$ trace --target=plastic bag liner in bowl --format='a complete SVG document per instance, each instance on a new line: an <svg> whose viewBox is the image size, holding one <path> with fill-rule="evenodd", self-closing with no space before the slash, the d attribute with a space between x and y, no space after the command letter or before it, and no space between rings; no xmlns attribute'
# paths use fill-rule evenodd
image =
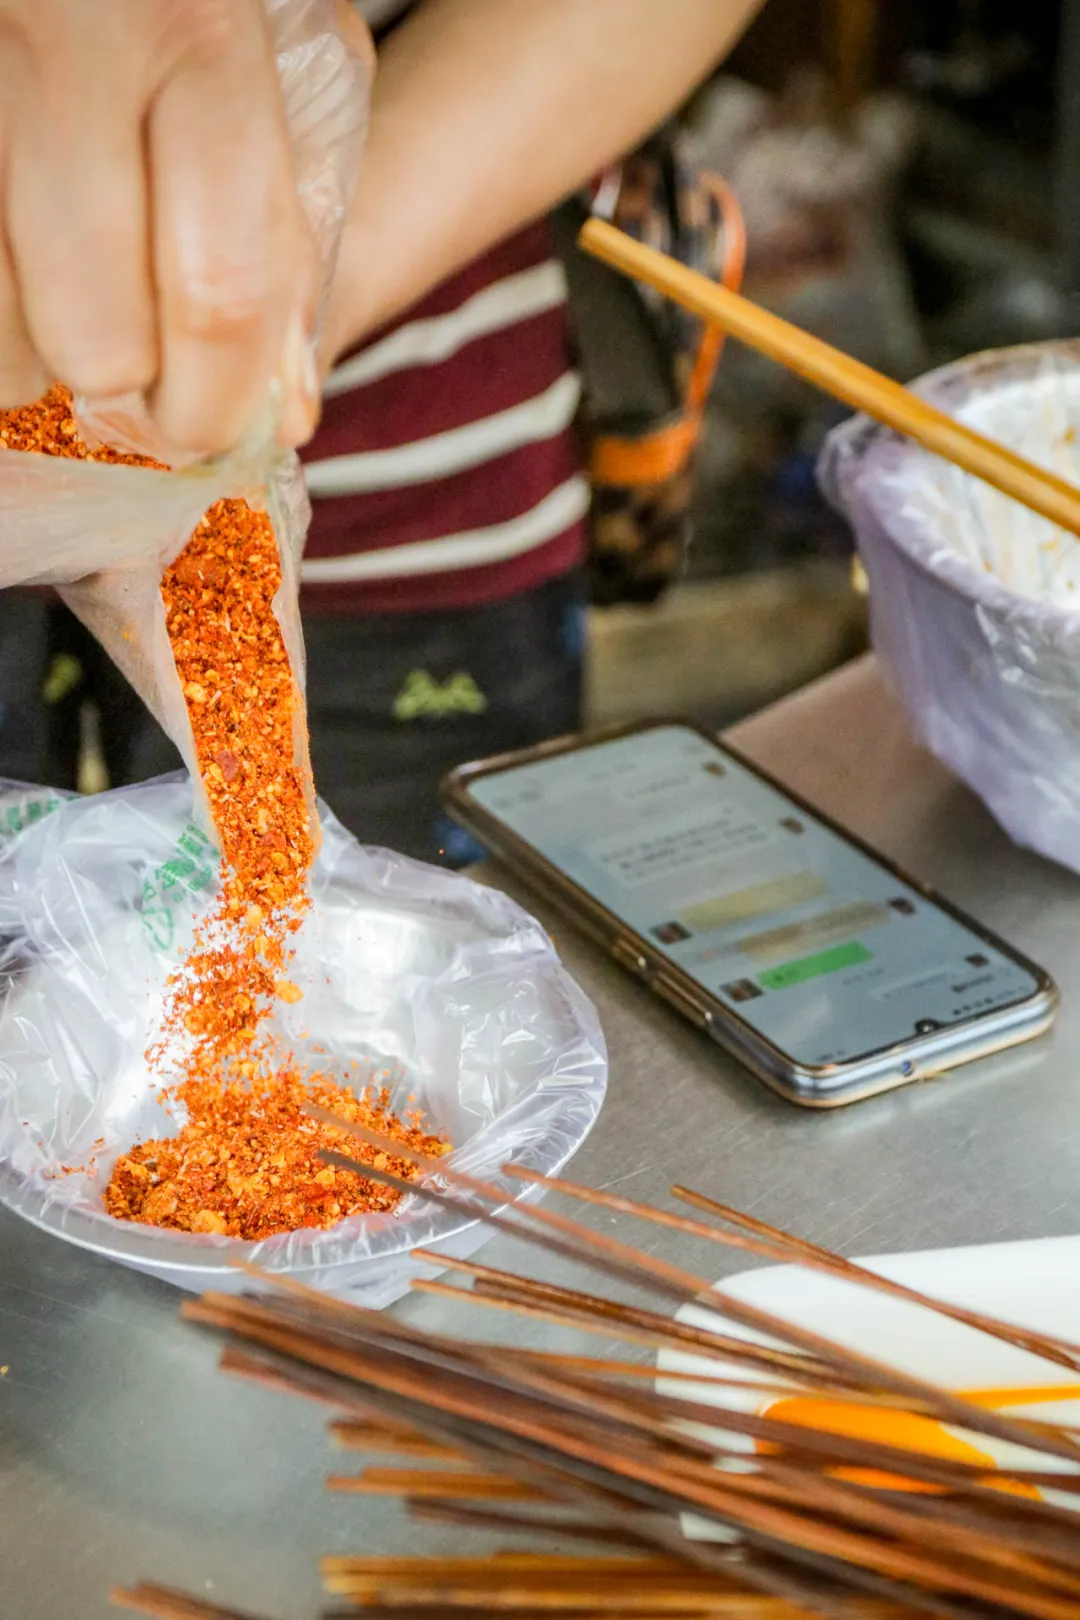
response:
<svg viewBox="0 0 1080 1620"><path fill-rule="evenodd" d="M827 496L851 520L869 580L873 644L921 739L976 791L1015 840L1080 872L1080 541L991 488L862 416L832 432L822 453L818 474ZM915 390L975 429L1080 485L1080 343L1072 341L986 352L929 374Z"/></svg>
<svg viewBox="0 0 1080 1620"><path fill-rule="evenodd" d="M106 1215L101 1198L116 1158L136 1140L167 1135L177 1128L157 1099L162 1081L149 1073L143 1055L161 1012L163 986L191 937L194 918L216 889L216 855L193 819L191 781L181 775L65 804L5 784L0 792L0 834L13 822L25 829L0 845L0 928L4 993L0 1009L0 1200L48 1232L185 1287L227 1289L251 1285L230 1263L240 1258L378 1308L402 1294L420 1269L409 1253L418 1244L461 1257L481 1244L486 1230L411 1194L392 1213L353 1217L330 1230L305 1229L256 1244L130 1224ZM561 966L543 929L507 897L459 876L377 849L362 848L322 805L323 845L312 879L313 906L298 935L291 973L304 998L274 1014L281 1037L313 1069L331 1070L339 1063L392 1087L392 1107L404 1109L412 1098L455 1145L448 1163L497 1182L505 1161L553 1173L575 1152L596 1119L606 1088L606 1050L595 1011ZM508 1200L522 1198L524 1184L505 1180Z"/></svg>

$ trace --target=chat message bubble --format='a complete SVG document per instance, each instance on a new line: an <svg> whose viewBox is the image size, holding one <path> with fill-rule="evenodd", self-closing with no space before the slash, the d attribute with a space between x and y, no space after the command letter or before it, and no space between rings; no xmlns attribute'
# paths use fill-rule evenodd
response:
<svg viewBox="0 0 1080 1620"><path fill-rule="evenodd" d="M804 871L794 871L714 896L678 911L679 920L696 933L713 932L735 924L785 911L825 895L829 892L825 881L816 874Z"/></svg>
<svg viewBox="0 0 1080 1620"><path fill-rule="evenodd" d="M762 963L781 960L794 953L816 949L887 924L891 916L886 908L871 902L857 902L821 915L738 940L735 948L755 961Z"/></svg>
<svg viewBox="0 0 1080 1620"><path fill-rule="evenodd" d="M625 887L636 887L664 878L672 878L704 864L762 848L775 836L772 828L762 824L737 806L715 805L700 809L682 823L650 834L616 834L589 842L588 853L609 876Z"/></svg>

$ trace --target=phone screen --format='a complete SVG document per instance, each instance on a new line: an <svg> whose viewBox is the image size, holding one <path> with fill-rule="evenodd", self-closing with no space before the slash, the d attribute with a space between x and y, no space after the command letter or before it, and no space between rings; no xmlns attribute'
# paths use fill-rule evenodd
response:
<svg viewBox="0 0 1080 1620"><path fill-rule="evenodd" d="M468 787L473 798L790 1058L806 1065L843 1063L872 1055L907 1039L1024 1001L1040 989L1033 974L911 888L697 732L669 724L474 779Z"/></svg>

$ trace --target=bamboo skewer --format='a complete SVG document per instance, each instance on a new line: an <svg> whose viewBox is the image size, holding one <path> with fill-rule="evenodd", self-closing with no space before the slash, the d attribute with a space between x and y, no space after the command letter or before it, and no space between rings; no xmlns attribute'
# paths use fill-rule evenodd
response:
<svg viewBox="0 0 1080 1620"><path fill-rule="evenodd" d="M794 1620L811 1612L833 1620L887 1620L922 1613L958 1620L986 1611L1035 1620L1080 1620L1080 1474L1058 1475L1050 1459L1078 1464L1076 1437L1051 1423L1014 1422L757 1311L744 1325L773 1332L785 1370L761 1365L761 1346L701 1326L690 1349L677 1323L630 1306L465 1260L455 1268L473 1282L472 1292L427 1282L420 1286L518 1316L533 1315L635 1341L635 1335L713 1359L720 1377L743 1370L785 1393L892 1408L1025 1447L1024 1466L1002 1468L786 1421L765 1410L702 1403L708 1377L650 1387L592 1358L462 1341L291 1286L271 1300L208 1295L184 1314L233 1334L229 1365L264 1384L337 1404L345 1415L333 1427L338 1441L439 1466L369 1468L357 1478L333 1479L331 1488L401 1496L421 1521L606 1544L589 1558L519 1553L509 1560L331 1560L323 1567L328 1588L370 1616L457 1620L467 1612L565 1620ZM620 1278L727 1312L728 1301L691 1274L554 1212L529 1207L503 1219L518 1237ZM731 1224L770 1257L796 1258L870 1288L877 1283L848 1262L692 1194L699 1210ZM551 1189L714 1242L730 1237L709 1225L562 1182ZM506 1190L441 1168L436 1196L453 1209L503 1210ZM228 1610L167 1607L143 1587L145 1612L172 1620L233 1620ZM740 1541L739 1549L684 1539L681 1516L690 1511ZM1043 1341L992 1321L985 1331L1030 1349ZM1034 1485L1065 1493L1050 1502L1031 1493Z"/></svg>
<svg viewBox="0 0 1080 1620"><path fill-rule="evenodd" d="M173 1589L148 1583L142 1583L137 1587L129 1589L114 1588L110 1593L110 1601L117 1607L134 1610L155 1620L256 1620L253 1616L205 1602L193 1599Z"/></svg>
<svg viewBox="0 0 1080 1620"><path fill-rule="evenodd" d="M357 1475L330 1475L326 1481L326 1489L337 1493L395 1495L416 1499L431 1497L455 1501L488 1500L544 1500L544 1494L509 1477L472 1470L459 1471L392 1468L370 1468Z"/></svg>
<svg viewBox="0 0 1080 1620"><path fill-rule="evenodd" d="M925 1409L931 1414L978 1431L986 1432L1016 1444L1030 1445L1038 1436L1046 1449L1071 1460L1077 1456L1077 1444L1058 1429L1044 1433L1039 1425L998 1419L991 1414L984 1414L965 1402L907 1380L896 1381L893 1377L893 1388L905 1392L917 1402L921 1396L928 1396L930 1403ZM652 1275L658 1271L665 1280L669 1277L685 1279L704 1291L704 1283L633 1250L608 1238L600 1237L551 1212L533 1209L524 1210L536 1221L555 1224L558 1230L572 1236L577 1233L577 1242L586 1246L585 1256L578 1253L577 1258L589 1259L588 1248L598 1246L605 1257L613 1251L632 1263L623 1267L623 1271L633 1274L634 1265ZM499 1189L471 1178L444 1172L446 1178L467 1188L472 1195L478 1192L493 1202L501 1202L502 1195ZM750 1313L749 1325L784 1332L785 1326L763 1312ZM521 1313L528 1313L529 1306L520 1300L493 1301L481 1295L484 1303L499 1303L500 1307L514 1309ZM349 1127L352 1133L380 1147L384 1145L382 1139L361 1127ZM864 1366L884 1377L887 1384L890 1378L890 1371L857 1357L860 1371ZM608 1310L607 1302L590 1300L589 1296L578 1296L585 1306L595 1306L604 1311ZM454 1196L441 1193L436 1195L439 1201L456 1208ZM735 1341L736 1348L743 1357L755 1355L755 1351ZM559 1242L558 1251L574 1256L574 1245ZM546 1247L550 1246L545 1236L533 1234L533 1239ZM823 1347L835 1357L838 1348L820 1340ZM788 1326L786 1333L789 1338L806 1337ZM681 1331L679 1325L669 1325L669 1332L675 1334ZM550 1293L547 1285L533 1285L543 1293ZM742 1419L743 1432L747 1432L744 1426L757 1420ZM441 1288L442 1285L417 1284L422 1287ZM571 1190L571 1184L564 1184L564 1190ZM685 1217L674 1217L674 1221L684 1221ZM726 1307L727 1302L721 1298L720 1302ZM422 1196L429 1196L426 1188Z"/></svg>
<svg viewBox="0 0 1080 1620"><path fill-rule="evenodd" d="M852 1282L932 1311L1072 1370L1080 1373L1080 1346L1028 1331L960 1306L933 1300L930 1296L869 1270L817 1246L682 1187L671 1188L675 1197L753 1234L732 1233L601 1190L588 1188L562 1178L544 1178L525 1168L508 1167L507 1173L526 1183L543 1182L570 1197L729 1247L734 1247L780 1263L793 1263Z"/></svg>
<svg viewBox="0 0 1080 1620"><path fill-rule="evenodd" d="M769 1516L769 1511L763 1514L761 1511L752 1511L742 1516L746 1520L750 1521L750 1528L753 1528L753 1521L759 1524L763 1524L767 1527L770 1524L783 1524L790 1529L795 1521L790 1520L790 1516L782 1516L778 1522L776 1516L776 1511L772 1510L772 1516ZM1055 1604L1051 1601L1033 1607L1027 1612L1033 1612L1033 1614L1053 1615L1057 1615L1061 1614L1061 1604ZM841 1543L849 1550L856 1550L864 1543L857 1539L851 1539ZM811 1537L811 1545L822 1540L818 1533L814 1533L813 1528L806 1528ZM917 1557L912 1567L919 1568L926 1567ZM732 1482L727 1482L727 1489L733 1489Z"/></svg>
<svg viewBox="0 0 1080 1620"><path fill-rule="evenodd" d="M671 1190L673 1196L718 1218L760 1235L770 1245L775 1245L776 1258L825 1272L925 1308L1056 1364L1080 1372L1080 1345L1020 1328L966 1308L937 1300L917 1290L868 1270L817 1245L796 1237L677 1184Z"/></svg>
<svg viewBox="0 0 1080 1620"><path fill-rule="evenodd" d="M828 394L921 444L925 449L986 482L1059 527L1080 536L1080 488L957 421L886 376L659 251L638 242L602 219L587 220L578 237L581 247L605 263L650 286L753 349L789 368Z"/></svg>
<svg viewBox="0 0 1080 1620"><path fill-rule="evenodd" d="M391 1454L397 1456L460 1464L464 1461L460 1451L436 1444L404 1425L379 1424L371 1421L342 1419L330 1424L329 1433L336 1444L344 1450Z"/></svg>
<svg viewBox="0 0 1080 1620"><path fill-rule="evenodd" d="M640 1555L644 1549L640 1535L563 1516L528 1514L500 1509L487 1509L471 1505L428 1500L409 1503L409 1515L414 1522L444 1525L514 1536L518 1541L523 1536L553 1538L562 1546L570 1542L583 1542L618 1547Z"/></svg>
<svg viewBox="0 0 1080 1620"><path fill-rule="evenodd" d="M1039 1426L977 1409L971 1403L840 1346L731 1295L702 1278L533 1203L517 1206L518 1221L498 1214L479 1214L487 1223L559 1255L595 1266L600 1259L606 1273L682 1300L705 1304L744 1328L789 1342L800 1350L842 1366L856 1387L860 1379L871 1389L883 1388L916 1402L929 1401L938 1418L1016 1445L1030 1445ZM380 1151L393 1150L423 1167L456 1191L448 1192L402 1180L391 1173L333 1152L322 1155L326 1160L434 1202L457 1213L477 1215L485 1200L499 1209L506 1197L497 1186L449 1169L444 1163L395 1144L369 1129L313 1108L312 1113ZM1057 1456L1080 1462L1080 1442L1056 1428L1044 1445ZM743 1356L760 1354L743 1342L739 1346ZM694 1225L682 1217L672 1217L668 1224ZM415 1286L426 1289L433 1286L421 1279ZM572 1190L574 1184L564 1182L562 1190ZM545 1183L557 1189L557 1179Z"/></svg>
<svg viewBox="0 0 1080 1620"><path fill-rule="evenodd" d="M454 1501L525 1494L513 1491L505 1476L472 1471L466 1476L445 1470L370 1469L358 1479L332 1480L331 1488L439 1498ZM948 1511L948 1506L935 1501L933 1520L921 1528L921 1539L928 1544L966 1550L984 1560L1039 1578L1039 1568L1023 1555L997 1544L996 1537L973 1527L970 1515ZM776 1506L798 1509L805 1505L805 1482L801 1468L774 1464L762 1468L762 1478L724 1476L726 1488ZM818 1481L816 1506L820 1512L832 1506L839 1513L846 1512L866 1529L902 1529L908 1511L919 1512L920 1502L909 1503L900 1515L889 1505L860 1496L857 1501L831 1481ZM1066 1566L1058 1574L1057 1583L1080 1598L1080 1550L1052 1536L1049 1540L1056 1558ZM680 1463L677 1453L661 1458L656 1451L653 1455L681 1474L686 1482L710 1483L712 1470L692 1461ZM716 1447L718 1453L737 1461L738 1454ZM934 1519L950 1520L943 1529ZM529 1491L532 1496L543 1496L542 1492Z"/></svg>

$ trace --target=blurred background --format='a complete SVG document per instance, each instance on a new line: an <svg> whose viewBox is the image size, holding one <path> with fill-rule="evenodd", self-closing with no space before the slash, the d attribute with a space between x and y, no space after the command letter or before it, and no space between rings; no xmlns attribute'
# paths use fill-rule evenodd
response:
<svg viewBox="0 0 1080 1620"><path fill-rule="evenodd" d="M1080 333L1080 0L786 0L765 11L731 60L680 115L697 158L733 185L745 216L749 251L743 290L750 297L902 381L975 350ZM815 489L814 464L821 440L843 411L784 371L732 343L725 350L712 393L695 477L693 539L684 576L653 605L592 608L590 616L589 709L597 724L678 710L712 724L727 723L857 655L865 647L865 606L845 529Z"/></svg>
<svg viewBox="0 0 1080 1620"><path fill-rule="evenodd" d="M680 134L696 162L724 177L738 196L747 229L746 295L901 381L983 348L1080 334L1080 0L797 0L767 7L732 57L679 115ZM857 656L866 649L866 603L847 528L818 494L813 470L822 439L845 412L789 373L731 342L725 349L709 400L694 476L691 543L677 580L648 605L593 606L588 615L587 720L597 725L679 712L715 727L728 724ZM84 704L79 783L85 792L108 785L93 703ZM594 342L611 346L610 288L601 296ZM588 345L590 308L576 311L580 339Z"/></svg>

